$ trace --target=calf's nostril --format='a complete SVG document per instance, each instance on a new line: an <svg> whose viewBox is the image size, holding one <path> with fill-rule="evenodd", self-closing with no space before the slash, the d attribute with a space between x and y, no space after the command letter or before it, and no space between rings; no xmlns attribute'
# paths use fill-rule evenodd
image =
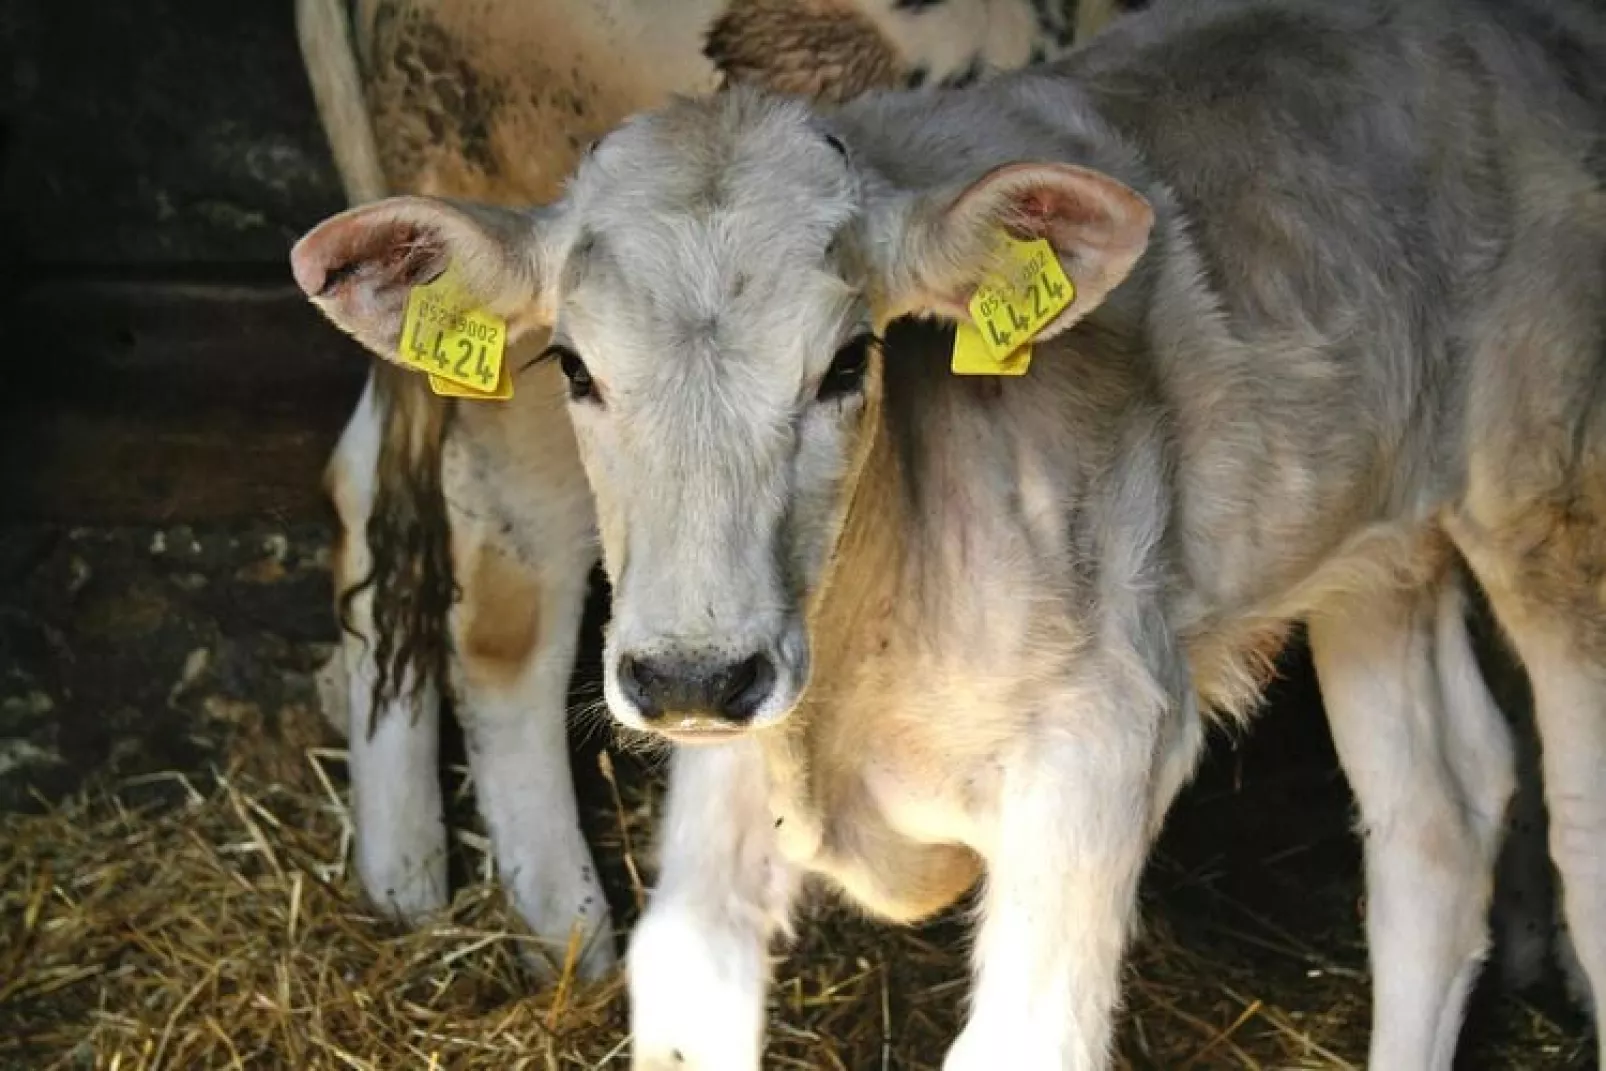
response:
<svg viewBox="0 0 1606 1071"><path fill-rule="evenodd" d="M661 715L662 709L655 696L660 676L645 662L632 656L626 655L620 658L616 673L621 690L644 718L655 718Z"/></svg>
<svg viewBox="0 0 1606 1071"><path fill-rule="evenodd" d="M765 654L755 654L737 664L727 672L720 692L718 704L721 714L733 720L745 720L751 717L773 690L777 674L773 663Z"/></svg>
<svg viewBox="0 0 1606 1071"><path fill-rule="evenodd" d="M643 720L658 721L669 715L710 716L728 722L749 721L773 691L778 677L775 665L767 655L755 654L735 662L702 658L663 658L621 654L614 671L618 689Z"/></svg>

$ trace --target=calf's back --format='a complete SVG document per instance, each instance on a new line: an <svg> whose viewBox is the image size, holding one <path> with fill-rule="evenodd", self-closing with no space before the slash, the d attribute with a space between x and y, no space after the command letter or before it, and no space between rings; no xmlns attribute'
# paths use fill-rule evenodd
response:
<svg viewBox="0 0 1606 1071"><path fill-rule="evenodd" d="M1080 525L1097 526L1095 476L1120 460L1132 413L1157 422L1166 440L1168 477L1148 505L1167 519L1180 625L1198 635L1296 615L1321 596L1321 572L1370 535L1424 521L1464 496L1474 482L1512 501L1584 482L1597 488L1606 285L1606 194L1602 194L1606 32L1592 11L1560 2L1176 2L1122 21L1060 64L929 103L891 95L846 108L835 119L871 166L902 186L960 183L988 161L1050 158L1100 167L1146 194L1158 209L1153 241L1133 277L1083 323L1042 349L1030 378L1000 385L953 377L931 352L890 357L886 427L923 468L966 464L980 483L1011 456L1049 458L1068 502L1087 490ZM994 444L932 430L933 413L986 410ZM965 523L950 510L914 508L914 523L939 527Z"/></svg>

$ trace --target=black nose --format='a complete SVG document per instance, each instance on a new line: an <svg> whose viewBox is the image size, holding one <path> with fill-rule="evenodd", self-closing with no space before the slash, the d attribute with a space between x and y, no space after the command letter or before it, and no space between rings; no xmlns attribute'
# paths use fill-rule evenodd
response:
<svg viewBox="0 0 1606 1071"><path fill-rule="evenodd" d="M748 721L773 690L776 680L775 666L768 656L761 653L733 662L694 658L622 656L617 670L620 687L647 720L656 719L668 713L711 714L735 723Z"/></svg>

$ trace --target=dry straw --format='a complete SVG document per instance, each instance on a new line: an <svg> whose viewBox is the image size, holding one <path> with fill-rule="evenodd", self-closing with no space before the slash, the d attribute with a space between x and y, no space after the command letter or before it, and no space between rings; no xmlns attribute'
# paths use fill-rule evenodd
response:
<svg viewBox="0 0 1606 1071"><path fill-rule="evenodd" d="M349 870L350 821L340 789L342 754L314 748L282 757L272 770L255 761L201 778L174 772L104 788L40 814L0 818L0 1066L37 1068L346 1068L535 1069L628 1067L623 987L583 988L561 964L559 984L535 992L523 958L543 952L514 926L494 883L477 882L461 892L446 913L413 933L374 918L356 894ZM857 1069L937 1067L958 1017L965 984L963 929L955 920L905 931L863 922L840 908L814 906L800 947L778 965L768 1067ZM1133 957L1122 1061L1131 1068L1350 1068L1334 1047L1360 1052L1366 1018L1363 982L1336 969L1319 982L1326 1013L1297 1018L1256 989L1256 971L1212 961L1169 940L1166 927L1151 923ZM601 822L600 850L618 881L627 917L651 872L636 855L651 839L648 818L654 784L621 779ZM1314 953L1252 926L1239 935L1308 979ZM463 830L461 843L483 847L483 838Z"/></svg>

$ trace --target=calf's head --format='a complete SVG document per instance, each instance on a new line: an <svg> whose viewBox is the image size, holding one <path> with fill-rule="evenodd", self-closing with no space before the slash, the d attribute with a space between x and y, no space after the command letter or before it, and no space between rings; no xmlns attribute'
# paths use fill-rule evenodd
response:
<svg viewBox="0 0 1606 1071"><path fill-rule="evenodd" d="M1084 314L1124 277L1143 248L1151 218L1144 200L1107 176L1062 164L1014 164L940 190L897 190L865 166L804 106L739 89L639 117L609 135L583 162L560 203L526 214L403 197L347 211L311 231L292 252L297 282L332 319L384 357L394 358L406 292L452 265L479 302L509 319L511 334L550 327L548 358L559 363L568 382L568 407L598 508L604 562L614 587L604 695L618 720L684 741L705 740L775 724L796 706L809 676L809 610L830 571L841 521L877 424L882 360L874 330L896 314L915 313L958 319L988 268L999 229L1051 241L1076 288L1076 299L1042 335L1058 333Z"/></svg>

